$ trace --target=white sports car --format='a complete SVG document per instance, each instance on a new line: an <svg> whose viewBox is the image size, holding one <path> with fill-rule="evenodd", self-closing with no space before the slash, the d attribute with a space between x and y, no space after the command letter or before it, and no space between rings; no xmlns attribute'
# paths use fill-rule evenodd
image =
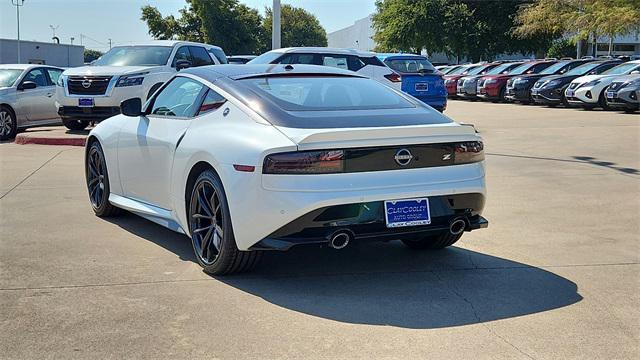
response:
<svg viewBox="0 0 640 360"><path fill-rule="evenodd" d="M253 268L264 250L285 250L294 245L322 243L339 250L351 242L401 240L411 248L444 248L456 242L463 232L485 227L489 224L481 215L485 200L485 177L483 143L472 126L460 125L408 95L350 71L313 65L218 65L183 70L162 86L143 107L139 98L125 100L121 106L122 113L99 124L88 136L86 150L86 176L91 205L98 216L111 216L124 209L191 237L197 260L209 274L228 274Z"/></svg>

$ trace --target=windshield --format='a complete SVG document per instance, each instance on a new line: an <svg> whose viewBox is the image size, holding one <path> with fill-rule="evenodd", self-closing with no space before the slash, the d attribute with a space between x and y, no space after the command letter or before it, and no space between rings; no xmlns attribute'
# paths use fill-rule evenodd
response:
<svg viewBox="0 0 640 360"><path fill-rule="evenodd" d="M449 75L456 75L461 74L471 68L469 67L465 66L461 66L457 68L446 74ZM474 67L470 67L472 68Z"/></svg>
<svg viewBox="0 0 640 360"><path fill-rule="evenodd" d="M18 78L22 72L22 70L14 69L0 69L0 88L3 87L11 87L15 82Z"/></svg>
<svg viewBox="0 0 640 360"><path fill-rule="evenodd" d="M481 73L482 71L486 70L489 65L482 65L484 66L479 66L475 68L474 68L467 73L467 75L477 75Z"/></svg>
<svg viewBox="0 0 640 360"><path fill-rule="evenodd" d="M583 75L587 73L597 67L601 65L603 63L588 63L583 65L582 65L575 68L569 71L564 75L568 75L573 76L576 75Z"/></svg>
<svg viewBox="0 0 640 360"><path fill-rule="evenodd" d="M568 62L560 62L553 65L552 65L540 72L540 74L549 75L555 74L556 72L560 70L568 64Z"/></svg>
<svg viewBox="0 0 640 360"><path fill-rule="evenodd" d="M626 74L636 69L640 68L640 63L625 63L612 68L602 73L604 75L617 75Z"/></svg>
<svg viewBox="0 0 640 360"><path fill-rule="evenodd" d="M284 54L280 52L267 52L259 56L248 62L248 64L269 64L273 61L280 57L280 56Z"/></svg>
<svg viewBox="0 0 640 360"><path fill-rule="evenodd" d="M532 63L525 63L521 65L512 70L507 74L511 75L521 75L532 67Z"/></svg>
<svg viewBox="0 0 640 360"><path fill-rule="evenodd" d="M241 80L259 95L267 97L283 109L289 111L334 110L358 110L411 108L416 106L389 88L374 80L356 77L301 77L287 76L285 77L266 77Z"/></svg>
<svg viewBox="0 0 640 360"><path fill-rule="evenodd" d="M506 63L498 66L490 70L487 74L488 75L494 75L501 74L507 72L515 66L517 66L517 64L511 63Z"/></svg>
<svg viewBox="0 0 640 360"><path fill-rule="evenodd" d="M404 73L417 73L421 71L425 71L430 73L435 72L435 69L429 61L425 59L416 58L414 59L402 59L386 60L384 61L387 66L396 71Z"/></svg>
<svg viewBox="0 0 640 360"><path fill-rule="evenodd" d="M120 47L114 47L95 61L92 65L97 66L151 66L166 65L172 50L172 47L162 46L124 46Z"/></svg>

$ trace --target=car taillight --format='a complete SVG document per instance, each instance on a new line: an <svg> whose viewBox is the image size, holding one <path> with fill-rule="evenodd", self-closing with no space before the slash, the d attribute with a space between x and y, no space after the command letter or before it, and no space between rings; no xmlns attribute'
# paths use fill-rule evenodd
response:
<svg viewBox="0 0 640 360"><path fill-rule="evenodd" d="M484 160L483 142L479 141L472 141L468 142L455 143L455 147L454 164L465 164L470 163L479 162Z"/></svg>
<svg viewBox="0 0 640 360"><path fill-rule="evenodd" d="M263 170L263 174L323 174L340 173L344 171L344 150L326 150L324 151L313 151L293 152L273 154L267 156L264 161Z"/></svg>
<svg viewBox="0 0 640 360"><path fill-rule="evenodd" d="M383 76L389 80L389 81L394 82L401 82L401 77L399 74L395 73L389 73L391 74L387 74Z"/></svg>

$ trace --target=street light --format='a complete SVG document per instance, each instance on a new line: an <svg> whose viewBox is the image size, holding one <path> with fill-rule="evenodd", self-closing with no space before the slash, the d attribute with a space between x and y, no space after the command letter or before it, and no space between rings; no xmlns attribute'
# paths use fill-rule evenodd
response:
<svg viewBox="0 0 640 360"><path fill-rule="evenodd" d="M17 58L17 63L21 63L20 44L20 23L19 8L24 5L24 0L11 0L12 4L12 5L16 6L17 26L17 54L18 60Z"/></svg>
<svg viewBox="0 0 640 360"><path fill-rule="evenodd" d="M281 48L281 5L280 0L273 0L272 21L272 50Z"/></svg>

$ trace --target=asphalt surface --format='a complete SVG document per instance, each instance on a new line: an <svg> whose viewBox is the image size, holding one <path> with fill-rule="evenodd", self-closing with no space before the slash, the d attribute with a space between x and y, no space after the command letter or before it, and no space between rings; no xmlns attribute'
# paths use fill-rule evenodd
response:
<svg viewBox="0 0 640 360"><path fill-rule="evenodd" d="M295 249L286 253L269 253L254 273L213 279L200 271L187 238L130 214L105 221L92 215L83 182L82 148L0 143L0 358L225 358L280 358L369 359L373 358L588 359L640 359L640 116L608 112L452 101L446 114L459 121L475 124L486 140L489 197L484 215L490 220L490 228L466 234L457 246L440 252L412 252L398 243L358 245L341 251L315 247Z"/></svg>

